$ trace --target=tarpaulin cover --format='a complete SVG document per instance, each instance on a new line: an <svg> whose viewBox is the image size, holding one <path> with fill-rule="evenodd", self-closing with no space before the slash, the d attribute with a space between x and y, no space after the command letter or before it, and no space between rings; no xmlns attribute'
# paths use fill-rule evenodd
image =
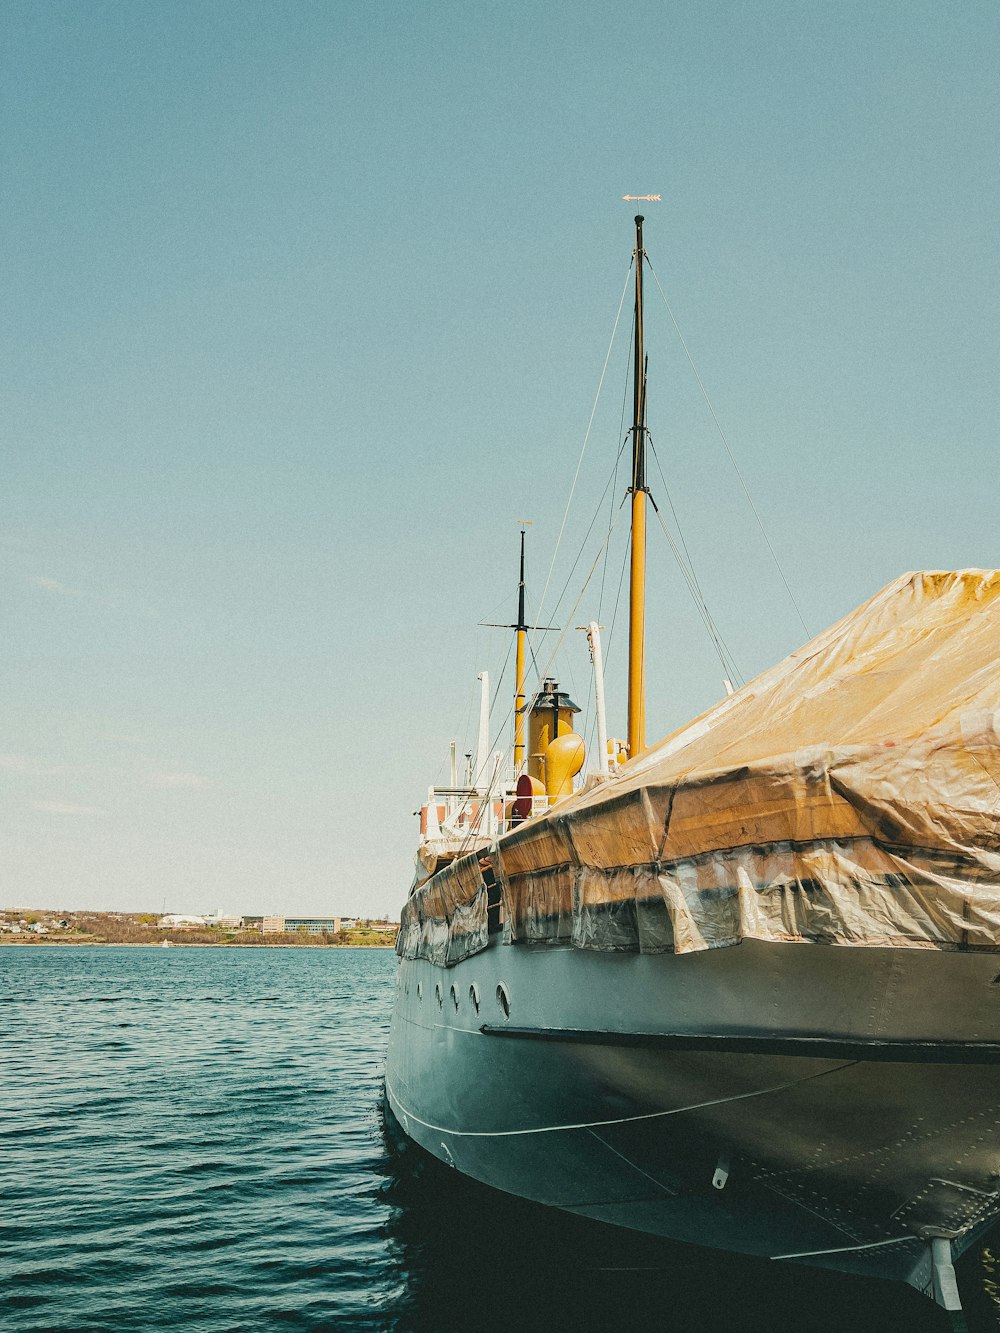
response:
<svg viewBox="0 0 1000 1333"><path fill-rule="evenodd" d="M435 874L431 880L412 893L403 910L396 946L397 952L407 958L424 958L440 966L451 965L485 948L488 941L487 890L482 878L477 856L473 854L453 862Z"/></svg>
<svg viewBox="0 0 1000 1333"><path fill-rule="evenodd" d="M630 762L615 780L589 785L542 817L531 820L502 837L487 853L502 890L505 941L570 941L582 949L686 952L735 944L745 938L852 945L1000 949L1000 570L907 574L762 676ZM412 896L404 911L399 951L431 958L421 943L410 953L415 920L486 947L457 911L482 897L478 855L449 867L468 896L446 904L437 888L443 871Z"/></svg>

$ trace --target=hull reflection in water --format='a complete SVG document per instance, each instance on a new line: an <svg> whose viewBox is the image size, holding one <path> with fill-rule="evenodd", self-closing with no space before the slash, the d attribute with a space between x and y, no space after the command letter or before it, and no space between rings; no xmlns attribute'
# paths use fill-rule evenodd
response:
<svg viewBox="0 0 1000 1333"><path fill-rule="evenodd" d="M821 1333L943 1333L943 1314L918 1294L882 1283L815 1270L786 1267L632 1232L548 1208L487 1187L450 1168L415 1145L387 1109L386 1201L392 1206L387 1237L406 1284L388 1327L396 1333L500 1333L515 1329L545 1329L552 1333L592 1333L612 1329L668 1328L674 1333L772 1333L776 1329L806 1328ZM959 1264L971 1333L996 1328L996 1311L982 1295L977 1303L978 1256L969 1254Z"/></svg>

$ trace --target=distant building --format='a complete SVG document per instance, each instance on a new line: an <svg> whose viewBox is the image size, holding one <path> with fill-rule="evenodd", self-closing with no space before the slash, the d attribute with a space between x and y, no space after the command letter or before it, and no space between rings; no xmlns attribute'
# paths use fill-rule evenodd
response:
<svg viewBox="0 0 1000 1333"><path fill-rule="evenodd" d="M336 917L310 918L301 917L295 918L280 915L266 915L243 917L244 926L248 929L258 929L264 934L294 933L300 931L312 934L334 934L344 928L352 927L355 922Z"/></svg>
<svg viewBox="0 0 1000 1333"><path fill-rule="evenodd" d="M275 914L271 915L245 915L242 919L243 929L260 931L263 935L302 932L315 935L326 934L336 934L342 931L358 929L363 919L351 917L290 917ZM367 927L373 930L386 931L398 929L399 922L389 921L371 921ZM209 919L209 924L214 924L213 919Z"/></svg>
<svg viewBox="0 0 1000 1333"><path fill-rule="evenodd" d="M195 929L204 928L206 924L204 917L179 914L167 914L159 919L158 926L162 929Z"/></svg>
<svg viewBox="0 0 1000 1333"><path fill-rule="evenodd" d="M243 919L241 916L224 913L222 908L218 907L214 913L205 914L204 920L207 927L224 927L237 928L243 925Z"/></svg>
<svg viewBox="0 0 1000 1333"><path fill-rule="evenodd" d="M311 934L336 933L343 927L341 918L332 917L330 918L286 918L284 928L286 932L304 931Z"/></svg>

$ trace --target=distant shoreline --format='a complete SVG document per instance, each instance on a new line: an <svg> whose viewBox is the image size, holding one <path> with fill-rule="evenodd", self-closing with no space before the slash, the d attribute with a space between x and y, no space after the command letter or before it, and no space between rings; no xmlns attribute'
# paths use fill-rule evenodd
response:
<svg viewBox="0 0 1000 1333"><path fill-rule="evenodd" d="M324 943L252 943L246 942L146 941L112 941L88 939L0 939L0 947L102 947L162 949L165 944L170 948L211 949L283 949L295 951L305 949L317 949L396 950L393 944Z"/></svg>

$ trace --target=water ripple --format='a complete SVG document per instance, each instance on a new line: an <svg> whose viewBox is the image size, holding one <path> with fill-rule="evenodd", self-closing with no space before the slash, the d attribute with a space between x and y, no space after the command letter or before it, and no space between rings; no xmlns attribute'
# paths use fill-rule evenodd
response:
<svg viewBox="0 0 1000 1333"><path fill-rule="evenodd" d="M384 1330L388 1333L469 1333L669 1327L675 1333L808 1327L820 1333L851 1327L859 1333L929 1333L938 1326L932 1306L907 1290L725 1258L564 1217L479 1187L386 1135L381 1118L381 1068L395 981L395 955L375 950L246 950L40 947L0 949L4 1028L0 1054L0 1328L18 1333L130 1333L141 1330Z"/></svg>

